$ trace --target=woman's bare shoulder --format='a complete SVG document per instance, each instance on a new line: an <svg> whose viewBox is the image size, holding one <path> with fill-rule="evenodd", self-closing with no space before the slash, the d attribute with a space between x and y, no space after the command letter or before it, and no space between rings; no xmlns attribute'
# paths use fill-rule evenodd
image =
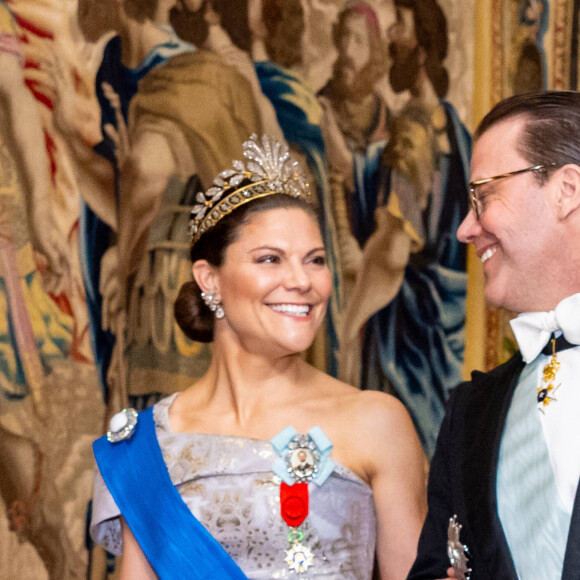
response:
<svg viewBox="0 0 580 580"><path fill-rule="evenodd" d="M357 433L357 438L376 438L392 435L395 430L400 435L417 436L408 412L404 406L396 397L379 391L361 390L325 374L319 384L322 396L333 403L331 407L337 419L349 425L351 430Z"/></svg>
<svg viewBox="0 0 580 580"><path fill-rule="evenodd" d="M356 419L358 415L364 421L372 420L382 422L386 420L403 420L409 416L404 406L396 397L379 391L363 390L348 384L320 371L315 370L314 381L318 391L323 397L327 397L335 402L345 413L349 414L351 419Z"/></svg>
<svg viewBox="0 0 580 580"><path fill-rule="evenodd" d="M393 396L379 391L366 391L359 391L353 398L351 412L351 419L362 439L366 437L375 441L379 440L383 437L397 437L416 436L415 430L408 412L400 400Z"/></svg>

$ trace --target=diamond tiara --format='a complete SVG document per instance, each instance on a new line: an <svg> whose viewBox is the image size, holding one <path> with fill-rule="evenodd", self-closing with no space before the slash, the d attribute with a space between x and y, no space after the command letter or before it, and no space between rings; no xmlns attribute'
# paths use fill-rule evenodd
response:
<svg viewBox="0 0 580 580"><path fill-rule="evenodd" d="M245 162L236 160L232 164L233 168L224 170L215 178L212 186L205 192L198 192L195 199L196 203L192 209L189 229L192 247L203 234L214 226L224 217L238 207L255 199L276 194L285 194L312 202L312 197L309 184L298 162L291 155L286 144L281 143L274 138L264 135L259 139L256 134L252 134L249 139L243 143L243 156L249 161Z"/></svg>

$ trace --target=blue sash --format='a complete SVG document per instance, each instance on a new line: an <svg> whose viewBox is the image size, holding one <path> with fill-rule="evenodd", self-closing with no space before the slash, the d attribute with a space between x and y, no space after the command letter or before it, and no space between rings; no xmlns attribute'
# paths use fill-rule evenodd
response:
<svg viewBox="0 0 580 580"><path fill-rule="evenodd" d="M94 454L103 478L119 509L148 560L160 579L222 579L247 580L246 576L218 542L193 515L171 480L156 437L152 408L140 413L135 434L130 439L110 444L104 436L93 443Z"/></svg>

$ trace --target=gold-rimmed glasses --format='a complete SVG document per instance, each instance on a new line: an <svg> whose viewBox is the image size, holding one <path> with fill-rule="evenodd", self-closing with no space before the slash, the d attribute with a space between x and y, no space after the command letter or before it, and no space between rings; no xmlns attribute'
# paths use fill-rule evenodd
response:
<svg viewBox="0 0 580 580"><path fill-rule="evenodd" d="M556 163L549 163L547 164L541 164L514 171L501 174L491 177L473 181L468 184L468 190L469 192L471 205L475 213L477 219L479 220L482 212L481 203L481 199L477 197L476 193L478 187L496 181L532 171L545 171L547 168L556 166Z"/></svg>

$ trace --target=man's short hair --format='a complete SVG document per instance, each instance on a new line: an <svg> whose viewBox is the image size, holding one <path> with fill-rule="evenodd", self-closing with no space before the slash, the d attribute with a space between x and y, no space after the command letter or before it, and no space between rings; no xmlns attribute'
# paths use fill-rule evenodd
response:
<svg viewBox="0 0 580 580"><path fill-rule="evenodd" d="M525 123L517 147L519 153L532 165L553 163L560 166L570 163L580 165L580 93L575 91L546 91L512 96L501 101L481 120L474 134L475 141L492 127L505 120L521 117ZM545 173L534 172L535 177L542 183L547 177Z"/></svg>

